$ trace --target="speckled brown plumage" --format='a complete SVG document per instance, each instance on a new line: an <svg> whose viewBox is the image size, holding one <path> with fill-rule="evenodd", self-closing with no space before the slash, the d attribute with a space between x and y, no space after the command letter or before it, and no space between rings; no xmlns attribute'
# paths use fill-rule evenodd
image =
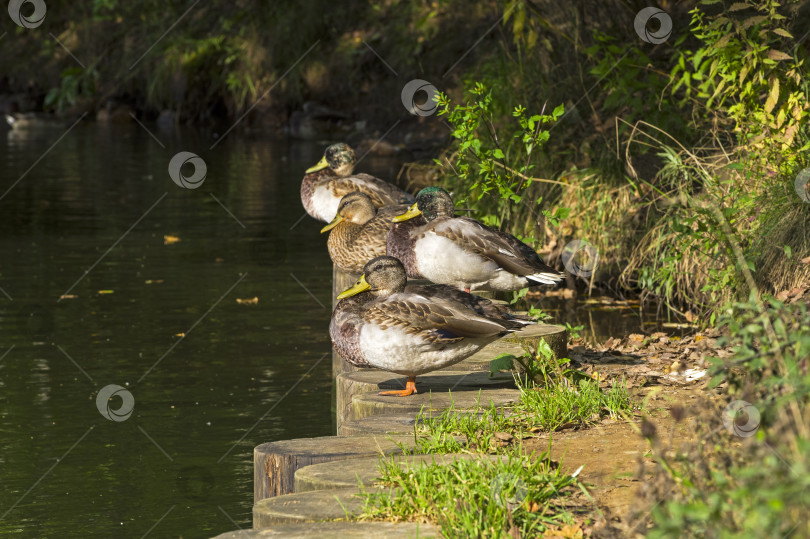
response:
<svg viewBox="0 0 810 539"><path fill-rule="evenodd" d="M358 339L359 329L357 312L361 309L363 304L374 298L361 295L342 300L333 312L330 324L330 333L335 348L339 355L351 364L360 367L372 367L364 360Z"/></svg>
<svg viewBox="0 0 810 539"><path fill-rule="evenodd" d="M328 250L331 258L336 265L345 271L358 275L362 273L364 265L373 258L386 254L386 244L393 217L407 211L408 205L396 205L376 209L370 206L369 210L377 213L371 219L363 224L358 224L345 220L341 222L331 230L327 244ZM345 203L355 192L345 196L341 201L338 213L342 213L342 207ZM362 199L356 201L362 204Z"/></svg>

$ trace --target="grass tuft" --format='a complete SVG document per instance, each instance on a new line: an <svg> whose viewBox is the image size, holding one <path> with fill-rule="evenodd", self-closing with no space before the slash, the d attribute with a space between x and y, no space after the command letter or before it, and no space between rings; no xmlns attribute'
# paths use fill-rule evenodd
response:
<svg viewBox="0 0 810 539"><path fill-rule="evenodd" d="M446 465L432 464L415 467L402 467L394 458L380 462L381 484L393 488L363 493L365 504L362 519L426 521L438 522L445 537L500 537L508 534L523 537L534 537L552 527L573 524L573 516L566 508L566 497L573 493L577 485L577 480L543 455L535 460L525 455L514 455L494 460L472 459L458 460Z"/></svg>

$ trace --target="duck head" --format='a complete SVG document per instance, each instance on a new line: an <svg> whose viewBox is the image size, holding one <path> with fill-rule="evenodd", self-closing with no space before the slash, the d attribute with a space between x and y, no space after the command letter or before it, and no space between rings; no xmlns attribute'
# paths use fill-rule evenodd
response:
<svg viewBox="0 0 810 539"><path fill-rule="evenodd" d="M453 216L455 208L450 194L445 190L440 187L431 186L423 189L417 194L416 201L405 214L400 215L393 218L393 222L402 222L418 216L423 215L428 222L441 216Z"/></svg>
<svg viewBox="0 0 810 539"><path fill-rule="evenodd" d="M377 297L384 297L404 290L407 280L405 269L401 262L396 258L388 256L381 256L370 260L364 267L364 272L353 286L336 297L340 299L344 299L366 291Z"/></svg>
<svg viewBox="0 0 810 539"><path fill-rule="evenodd" d="M306 174L312 173L328 167L340 177L348 176L353 172L356 161L356 155L354 151L348 144L342 143L338 143L327 147L321 160L314 166L306 170Z"/></svg>
<svg viewBox="0 0 810 539"><path fill-rule="evenodd" d="M321 233L325 232L330 230L342 222L349 222L358 225L364 225L376 215L377 210L371 198L367 195L363 193L355 191L344 196L340 201L336 217L327 225L321 229Z"/></svg>

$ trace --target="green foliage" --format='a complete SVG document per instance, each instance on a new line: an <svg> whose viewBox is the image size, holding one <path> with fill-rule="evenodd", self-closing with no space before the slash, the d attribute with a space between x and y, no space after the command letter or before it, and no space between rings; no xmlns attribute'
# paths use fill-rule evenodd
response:
<svg viewBox="0 0 810 539"><path fill-rule="evenodd" d="M727 467L713 463L709 464L710 475L697 477L687 472L675 472L684 486L685 495L683 499L667 500L654 508L652 512L654 527L647 532L647 537L655 538L676 537L752 537L781 539L785 537L801 537L807 535L807 490L810 485L810 471L807 460L800 463L786 463L778 454L772 453L759 455L755 461L743 461ZM806 440L801 440L798 448L806 455L810 449Z"/></svg>
<svg viewBox="0 0 810 539"><path fill-rule="evenodd" d="M380 482L387 488L377 492L373 491L363 493L365 504L362 519L428 520L438 522L445 537L503 537L513 530L522 537L536 537L552 525L573 524L573 516L566 508L566 499L575 491L578 481L542 455L537 458L521 455L513 455L508 458L493 461L482 459L457 460L445 465L440 463L404 468L394 459L380 461Z"/></svg>
<svg viewBox="0 0 810 539"><path fill-rule="evenodd" d="M719 317L718 324L727 333L718 343L735 348L734 359L730 362L718 358L713 360L712 371L715 384L724 379L731 382L732 392L741 390L747 382L756 382L767 394L767 399L775 404L784 405L787 399L807 400L810 395L810 376L803 374L807 360L810 356L810 319L806 305L802 303L786 304L773 298L766 298L763 302L752 298L748 301L736 303Z"/></svg>
<svg viewBox="0 0 810 539"><path fill-rule="evenodd" d="M791 211L799 201L791 189L796 173L806 164L808 99L807 70L803 60L784 53L793 44L785 16L779 13L786 3L773 0L747 0L718 11L715 1L705 1L691 11L691 32L700 40L698 48L676 47L669 76L675 81L665 94L679 114L669 111L671 117L691 113L695 129L710 132L716 146L736 139L736 147L705 150L687 147L666 130L666 125L644 124L646 145L656 148L662 164L654 182L642 179L642 187L652 193L658 222L647 233L638 252L645 262L634 264L637 285L665 299L671 307L686 305L704 315L707 323L715 323L717 308L745 298L781 271L798 272L787 263L796 247L806 256L807 246L797 238L784 238L792 242L777 255L768 236L781 234L779 227L787 227L783 216L789 215L799 227L807 208ZM769 273L759 275L764 264Z"/></svg>
<svg viewBox="0 0 810 539"><path fill-rule="evenodd" d="M52 107L62 111L73 105L81 98L85 98L92 97L95 92L95 83L99 73L93 67L86 69L76 67L72 67L64 70L61 75L61 86L50 89L45 97L44 103L45 107Z"/></svg>
<svg viewBox="0 0 810 539"><path fill-rule="evenodd" d="M445 117L452 127L452 136L459 142L453 165L454 184L450 187L456 191L458 204L472 202L474 207L484 214L478 217L485 224L502 227L510 214L522 211L520 206L524 206L533 212L532 205L540 206L543 199L528 196L529 188L536 179L529 175L533 168L532 154L545 145L550 139L550 126L560 118L565 110L561 103L549 114L529 114L526 108L520 105L515 106L511 114L517 121L519 128L512 131L510 136L497 129L492 92L478 81L467 93L466 105L452 105L446 94L438 94L438 114ZM565 208L558 208L553 212L543 208L542 212L555 226L569 214Z"/></svg>
<svg viewBox="0 0 810 539"><path fill-rule="evenodd" d="M569 340L576 340L581 338L581 331L586 327L583 325L571 326L570 323L566 322L565 325L568 334Z"/></svg>
<svg viewBox="0 0 810 539"><path fill-rule="evenodd" d="M728 400L740 399L750 402L760 414L760 422L754 436L742 445L736 443L733 435L717 423L719 411L707 421L698 446L692 454L678 454L673 460L660 456L660 465L673 485L673 493L652 511L654 525L649 537L668 537L674 534L689 537L768 537L807 536L810 513L807 490L810 485L810 443L807 436L807 412L810 401L810 375L806 369L810 354L810 321L805 304L786 304L769 297L762 301L753 296L749 301L736 303L719 316L718 323L725 335L717 344L734 347L734 354L731 358L714 359L711 371L713 386L725 381L728 385Z"/></svg>
<svg viewBox="0 0 810 539"><path fill-rule="evenodd" d="M793 143L800 125L808 115L807 104L807 82L802 80L804 60L795 58L791 47L795 48L795 38L786 28L789 21L780 11L788 2L777 0L746 0L732 5L718 14L708 15L699 6L692 10L692 31L705 45L698 50L681 53L670 74L677 82L672 88L673 93L682 88L682 103L695 98L709 110L720 109L733 121L741 143L760 142L757 146L766 155L789 148ZM716 2L704 1L702 5L710 5Z"/></svg>

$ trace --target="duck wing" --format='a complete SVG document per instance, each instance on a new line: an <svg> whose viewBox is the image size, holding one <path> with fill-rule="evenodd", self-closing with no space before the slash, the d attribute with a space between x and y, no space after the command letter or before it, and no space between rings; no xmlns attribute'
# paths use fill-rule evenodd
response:
<svg viewBox="0 0 810 539"><path fill-rule="evenodd" d="M399 204L391 206L386 206L378 208L376 215L363 226L363 230L357 241L359 243L366 240L377 239L381 239L383 244L383 254L385 254L385 244L387 240L388 234L392 226L392 219L408 210L409 206L405 204Z"/></svg>
<svg viewBox="0 0 810 539"><path fill-rule="evenodd" d="M489 299L465 292L448 285L436 284L428 286L418 285L407 285L405 291L416 293L432 301L436 297L447 298L457 303L462 304L471 309L480 316L496 321L509 329L518 330L525 326L537 323L532 319L526 316L517 314L511 311L505 306L495 303Z"/></svg>
<svg viewBox="0 0 810 539"><path fill-rule="evenodd" d="M512 235L485 225L473 219L464 217L440 219L434 222L431 232L449 239L469 251L494 261L500 267L513 274L552 284L562 279L562 275L545 263L533 249Z"/></svg>
<svg viewBox="0 0 810 539"><path fill-rule="evenodd" d="M469 306L437 291L427 297L417 293L406 292L395 294L378 303L369 304L363 316L365 322L372 323L384 330L390 327L401 327L408 333L420 335L430 342L456 342L466 338L494 337L508 333L510 329L500 321L482 316Z"/></svg>

